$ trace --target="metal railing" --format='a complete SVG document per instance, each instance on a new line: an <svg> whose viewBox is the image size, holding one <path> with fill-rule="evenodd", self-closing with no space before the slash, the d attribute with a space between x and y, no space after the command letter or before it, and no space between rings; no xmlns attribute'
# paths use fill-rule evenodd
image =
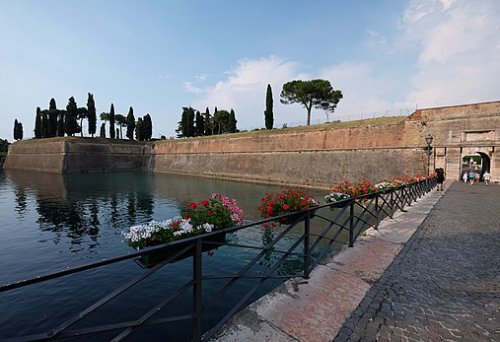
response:
<svg viewBox="0 0 500 342"><path fill-rule="evenodd" d="M397 210L402 210L433 189L436 184L435 179L429 179L385 191L373 193L311 208L300 212L271 218L160 245L117 257L92 263L53 273L0 286L0 295L13 290L102 267L129 259L135 259L148 255L168 252L168 255L136 277L127 282L73 316L62 322L49 331L29 335L9 337L7 341L32 341L84 336L106 332L116 332L113 341L121 341L139 327L188 320L192 320L192 340L197 341L206 341L213 337L230 318L247 304L249 299L270 279L287 279L299 276L307 279L313 268L331 251L330 247L335 243L353 246L357 238L370 226L377 230L381 220L387 217L392 217ZM135 320L87 327L76 327L79 322L159 270L188 254L192 259L192 277L175 291L169 294L156 305ZM225 246L255 250L257 254L235 274L205 274L203 269L202 254L207 247ZM282 226L277 235L263 246L257 246L221 241L221 237L245 229L281 221L286 218L291 219L290 224ZM202 322L205 313L212 309L217 302L222 300L229 290L247 278L256 281L237 302L224 315L216 324L204 330ZM166 317L155 317L156 313L190 290L192 297L192 309L188 313ZM301 260L300 273L284 274L277 271L287 258L292 256ZM280 256L268 265L267 272L256 274L249 271L271 252L276 253ZM202 288L205 283L214 280L222 280L226 282L209 298L202 298ZM318 234L310 230L313 218L322 224ZM280 249L277 245L285 239L289 240L288 248ZM292 230L301 229L301 234L293 234Z"/></svg>

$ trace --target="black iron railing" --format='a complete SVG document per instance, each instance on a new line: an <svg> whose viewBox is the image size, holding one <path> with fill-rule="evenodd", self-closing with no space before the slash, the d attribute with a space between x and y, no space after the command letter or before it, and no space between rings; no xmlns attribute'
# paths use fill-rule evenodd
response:
<svg viewBox="0 0 500 342"><path fill-rule="evenodd" d="M301 212L267 219L243 225L153 247L117 257L1 286L0 294L17 289L63 277L68 277L67 281L71 281L71 275L117 263L129 259L135 259L148 255L168 252L165 257L138 276L132 279L73 316L62 322L49 331L23 336L0 336L10 341L31 341L86 336L107 332L115 332L113 341L120 341L140 327L188 320L192 320L192 340L197 341L206 341L213 337L222 326L236 313L243 308L264 283L270 279L287 279L299 276L307 279L313 268L331 251L330 247L335 244L346 244L352 247L358 237L370 226L377 230L381 220L387 217L392 217L397 210L403 210L435 187L435 179L429 179L385 191L365 195L315 207ZM192 259L192 277L175 291L169 294L160 302L135 320L108 324L79 327L78 323L150 276L162 268L174 262L188 253ZM236 273L226 274L204 274L202 260L202 253L207 245L256 250L254 257ZM241 243L221 242L219 237L249 228L280 221L288 217L294 220L277 231L277 235L261 246L249 245ZM204 315L216 305L239 281L251 279L255 282L246 292L223 316L216 324L204 329L202 324ZM192 308L188 313L166 317L155 317L157 313L191 290L192 296ZM301 261L300 273L294 272L289 273L277 272L289 256ZM202 298L202 288L205 283L214 280L225 281L214 294L207 298ZM257 273L249 271L267 257L270 252L280 255L276 260L272 260L264 272ZM313 219L321 227L314 232L310 229ZM284 249L278 245L286 238L289 242ZM299 234L291 232L300 230Z"/></svg>

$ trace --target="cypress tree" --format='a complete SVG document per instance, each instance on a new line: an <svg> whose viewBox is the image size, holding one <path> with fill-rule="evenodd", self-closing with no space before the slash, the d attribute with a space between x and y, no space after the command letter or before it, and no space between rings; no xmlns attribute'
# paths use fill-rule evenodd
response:
<svg viewBox="0 0 500 342"><path fill-rule="evenodd" d="M102 124L100 128L100 137L102 138L106 138L105 123L102 123Z"/></svg>
<svg viewBox="0 0 500 342"><path fill-rule="evenodd" d="M148 112L148 114L145 115L143 120L144 124L143 129L143 136L144 140L150 140L152 137L152 121L151 117Z"/></svg>
<svg viewBox="0 0 500 342"><path fill-rule="evenodd" d="M14 140L18 140L18 121L16 118L14 122L13 136Z"/></svg>
<svg viewBox="0 0 500 342"><path fill-rule="evenodd" d="M93 96L93 94L89 93L88 94L87 109L87 113L88 125L89 125L88 129L88 133L93 137L96 132L97 124L97 120L95 102Z"/></svg>
<svg viewBox="0 0 500 342"><path fill-rule="evenodd" d="M237 121L235 117L235 113L233 109L231 109L228 122L228 132L231 133L235 133L237 129L237 125L236 127Z"/></svg>
<svg viewBox="0 0 500 342"><path fill-rule="evenodd" d="M37 139L41 138L41 120L40 107L37 107L36 110L35 126L34 133L35 138L37 138Z"/></svg>
<svg viewBox="0 0 500 342"><path fill-rule="evenodd" d="M196 111L196 136L203 136L204 134L205 129L204 126L204 121L203 117L199 111Z"/></svg>
<svg viewBox="0 0 500 342"><path fill-rule="evenodd" d="M136 138L138 141L143 141L144 125L143 120L140 116L136 124L136 128L135 132Z"/></svg>
<svg viewBox="0 0 500 342"><path fill-rule="evenodd" d="M66 113L64 123L64 131L68 136L72 136L80 131L80 128L77 122L78 113L78 109L77 104L74 98L75 97L70 97L68 103L66 107Z"/></svg>
<svg viewBox="0 0 500 342"><path fill-rule="evenodd" d="M42 138L48 138L49 136L49 122L46 109L45 111L41 111L41 134Z"/></svg>
<svg viewBox="0 0 500 342"><path fill-rule="evenodd" d="M272 129L273 127L274 122L273 111L273 101L272 90L270 84L267 85L266 98L266 109L264 113L265 115L265 125L266 129Z"/></svg>
<svg viewBox="0 0 500 342"><path fill-rule="evenodd" d="M195 121L195 113L193 108L189 107L188 109L187 120L187 136L189 137L193 137L195 134L194 119Z"/></svg>
<svg viewBox="0 0 500 342"><path fill-rule="evenodd" d="M185 135L186 113L184 106L183 109L181 116L181 120L178 123L178 128L174 131L177 133L177 137L179 138L187 136Z"/></svg>
<svg viewBox="0 0 500 342"><path fill-rule="evenodd" d="M207 107L205 112L204 119L204 126L205 130L204 135L209 136L207 135L212 135L212 127L211 118L209 110L209 108Z"/></svg>
<svg viewBox="0 0 500 342"><path fill-rule="evenodd" d="M18 139L21 140L23 139L23 126L21 122L18 122Z"/></svg>
<svg viewBox="0 0 500 342"><path fill-rule="evenodd" d="M57 124L57 136L62 137L64 136L64 124L66 113L66 111L61 110L59 112Z"/></svg>
<svg viewBox="0 0 500 342"><path fill-rule="evenodd" d="M110 128L109 126L110 138L113 139L115 138L115 115L114 106L112 103L111 106L109 116Z"/></svg>
<svg viewBox="0 0 500 342"><path fill-rule="evenodd" d="M133 112L133 108L131 107L130 106L129 111L127 117L127 128L126 137L131 140L135 139L134 138L134 132L136 124L135 122L135 118Z"/></svg>
<svg viewBox="0 0 500 342"><path fill-rule="evenodd" d="M49 103L49 109L47 113L48 117L48 121L47 134L48 137L55 137L57 134L57 130L59 111L57 110L56 103L54 98L51 98L50 102Z"/></svg>
<svg viewBox="0 0 500 342"><path fill-rule="evenodd" d="M116 135L115 135L117 139L120 139L120 132L119 128L116 128Z"/></svg>

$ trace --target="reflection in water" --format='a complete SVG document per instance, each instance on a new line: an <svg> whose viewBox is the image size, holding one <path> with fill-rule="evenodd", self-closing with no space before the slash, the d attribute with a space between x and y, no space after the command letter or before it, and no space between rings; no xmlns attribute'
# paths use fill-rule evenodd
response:
<svg viewBox="0 0 500 342"><path fill-rule="evenodd" d="M124 228L121 211L126 210L127 216L127 225L135 225L138 214L143 222L151 220L154 212L153 185L152 178L141 174L99 174L71 175L49 174L16 171L7 173L8 178L15 186L16 211L21 218L25 213L27 208L27 193L32 194L36 203L36 210L38 214L37 222L41 231L54 232L53 240L57 245L63 235L70 239L70 245L79 246L85 238L90 240L87 247L91 250L96 247L100 229L103 219L112 228L120 229ZM73 248L77 252L80 248Z"/></svg>

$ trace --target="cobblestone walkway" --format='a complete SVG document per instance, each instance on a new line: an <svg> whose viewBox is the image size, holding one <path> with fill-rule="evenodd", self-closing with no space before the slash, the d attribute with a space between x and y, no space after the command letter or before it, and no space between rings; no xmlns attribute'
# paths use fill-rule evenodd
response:
<svg viewBox="0 0 500 342"><path fill-rule="evenodd" d="M370 290L365 298L343 326L334 341L500 341L500 186L478 184L471 186L456 181L450 187L390 267Z"/></svg>

